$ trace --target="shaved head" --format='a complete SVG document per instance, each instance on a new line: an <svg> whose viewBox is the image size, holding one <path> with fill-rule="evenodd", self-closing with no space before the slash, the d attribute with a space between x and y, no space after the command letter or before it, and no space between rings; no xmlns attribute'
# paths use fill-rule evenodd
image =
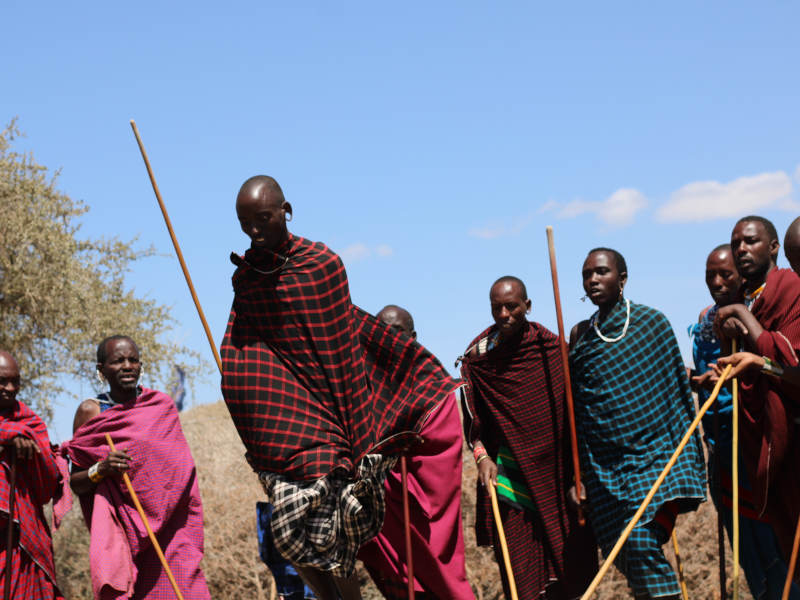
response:
<svg viewBox="0 0 800 600"><path fill-rule="evenodd" d="M414 322L410 313L401 307L396 305L387 305L376 314L377 318L386 324L398 330L402 331L411 337L416 339L416 333L414 329Z"/></svg>
<svg viewBox="0 0 800 600"><path fill-rule="evenodd" d="M20 388L20 376L18 364L14 357L8 352L4 350L0 350L0 410L8 409L15 406L16 396Z"/></svg>
<svg viewBox="0 0 800 600"><path fill-rule="evenodd" d="M800 276L800 217L798 217L788 226L784 240L784 249L785 255L792 269Z"/></svg>
<svg viewBox="0 0 800 600"><path fill-rule="evenodd" d="M281 187L275 179L266 175L257 175L248 179L242 184L237 197L237 205L241 197L256 196L269 199L275 202L279 205L285 200Z"/></svg>
<svg viewBox="0 0 800 600"><path fill-rule="evenodd" d="M18 365L16 359L9 352L4 350L0 350L0 366L10 365L18 371Z"/></svg>
<svg viewBox="0 0 800 600"><path fill-rule="evenodd" d="M236 210L242 231L250 237L253 247L274 250L286 241L289 237L286 222L291 219L292 207L285 199L281 187L274 178L264 175L257 175L246 180L239 190L236 201Z"/></svg>

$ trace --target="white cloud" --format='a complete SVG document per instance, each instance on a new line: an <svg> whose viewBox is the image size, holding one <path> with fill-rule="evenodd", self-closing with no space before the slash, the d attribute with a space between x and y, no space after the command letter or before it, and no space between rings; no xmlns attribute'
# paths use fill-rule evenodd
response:
<svg viewBox="0 0 800 600"><path fill-rule="evenodd" d="M636 214L645 208L648 202L645 196L637 190L632 188L620 188L606 199L602 201L573 200L565 204L549 201L540 208L540 212L551 211L557 211L555 216L566 219L574 218L584 214L595 214L599 220L609 225L616 226L628 226L634 221Z"/></svg>
<svg viewBox="0 0 800 600"><path fill-rule="evenodd" d="M789 175L781 171L737 178L731 182L723 183L716 181L702 181L689 183L671 194L670 199L657 210L657 219L663 222L696 222L722 218L730 218L771 208L786 210L796 210L799 206L791 199L792 183Z"/></svg>
<svg viewBox="0 0 800 600"><path fill-rule="evenodd" d="M357 242L348 246L340 251L338 253L343 262L352 264L375 256L382 258L392 256L394 252L392 247L385 244L381 244L374 247L370 247L361 242Z"/></svg>
<svg viewBox="0 0 800 600"><path fill-rule="evenodd" d="M508 224L492 223L486 226L473 228L469 230L468 234L472 237L488 240L519 235L533 220L533 215L528 215L521 218L515 219L512 223Z"/></svg>
<svg viewBox="0 0 800 600"><path fill-rule="evenodd" d="M794 180L798 183L800 184L800 165L798 165L794 172Z"/></svg>

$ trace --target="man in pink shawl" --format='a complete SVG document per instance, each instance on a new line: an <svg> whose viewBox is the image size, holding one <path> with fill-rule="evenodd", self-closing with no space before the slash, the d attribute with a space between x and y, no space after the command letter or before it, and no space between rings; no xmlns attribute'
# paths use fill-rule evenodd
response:
<svg viewBox="0 0 800 600"><path fill-rule="evenodd" d="M419 599L458 600L475 598L466 577L461 504L462 434L455 396L452 392L423 425L420 435L424 441L408 460L408 481L410 524L414 575L415 597ZM383 526L377 537L362 546L358 554L383 595L390 600L401 600L407 597L408 574L405 544L401 477L399 462L387 476L385 483L386 514ZM388 305L376 315L381 321L415 339L413 319L409 312L399 306Z"/></svg>
<svg viewBox="0 0 800 600"><path fill-rule="evenodd" d="M111 336L98 345L97 371L109 384L110 392L83 402L76 411L73 439L62 445L62 451L72 462L71 489L79 495L85 520L91 533L90 556L93 592L98 600L126 599L143 600L174 599L175 594L121 476L127 472L182 595L188 600L202 600L211 598L200 565L203 553L203 516L195 466L172 399L166 394L138 386L141 365L135 341L125 336ZM110 435L117 450L110 451L105 435ZM59 502L55 511L58 519L66 510Z"/></svg>

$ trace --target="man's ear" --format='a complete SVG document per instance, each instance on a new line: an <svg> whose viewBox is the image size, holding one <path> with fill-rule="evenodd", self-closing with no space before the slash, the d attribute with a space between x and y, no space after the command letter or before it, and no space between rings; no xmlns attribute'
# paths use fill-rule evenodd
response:
<svg viewBox="0 0 800 600"><path fill-rule="evenodd" d="M526 307L526 312L529 313L531 312L532 304L530 299L526 299L525 303Z"/></svg>
<svg viewBox="0 0 800 600"><path fill-rule="evenodd" d="M293 210L291 205L288 201L284 201L284 202L281 208L282 208L284 212L289 214L291 215L293 214Z"/></svg>
<svg viewBox="0 0 800 600"><path fill-rule="evenodd" d="M415 330L411 332L411 335L412 339L416 339L417 337L417 333Z"/></svg>
<svg viewBox="0 0 800 600"><path fill-rule="evenodd" d="M623 272L619 274L620 287L623 288L627 281L627 272Z"/></svg>
<svg viewBox="0 0 800 600"><path fill-rule="evenodd" d="M777 263L777 259L781 245L777 239L772 239L770 242L770 255L773 260L773 262Z"/></svg>

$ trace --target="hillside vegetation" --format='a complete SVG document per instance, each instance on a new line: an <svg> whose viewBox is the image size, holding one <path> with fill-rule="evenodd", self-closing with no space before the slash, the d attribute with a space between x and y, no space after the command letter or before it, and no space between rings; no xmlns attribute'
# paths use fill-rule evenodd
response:
<svg viewBox="0 0 800 600"><path fill-rule="evenodd" d="M197 465L205 514L205 550L204 569L213 598L232 600L269 600L275 589L268 569L259 561L255 528L255 503L264 497L254 475L244 459L244 450L223 402L198 406L182 414L183 427ZM716 513L711 503L705 503L697 513L680 517L678 523L678 537L690 599L719 599L716 535ZM88 569L88 536L77 504L55 536L54 541L59 582L68 600L92 600ZM465 455L462 493L468 577L479 600L493 600L502 598L498 569L490 549L476 547L473 529L474 515L474 496L476 471L469 451ZM609 599L631 597L623 577L613 567L602 584L596 597ZM363 594L366 600L382 598L360 568ZM752 600L742 576L741 600ZM730 549L728 549L728 586L730 590ZM671 544L666 550L672 560Z"/></svg>

